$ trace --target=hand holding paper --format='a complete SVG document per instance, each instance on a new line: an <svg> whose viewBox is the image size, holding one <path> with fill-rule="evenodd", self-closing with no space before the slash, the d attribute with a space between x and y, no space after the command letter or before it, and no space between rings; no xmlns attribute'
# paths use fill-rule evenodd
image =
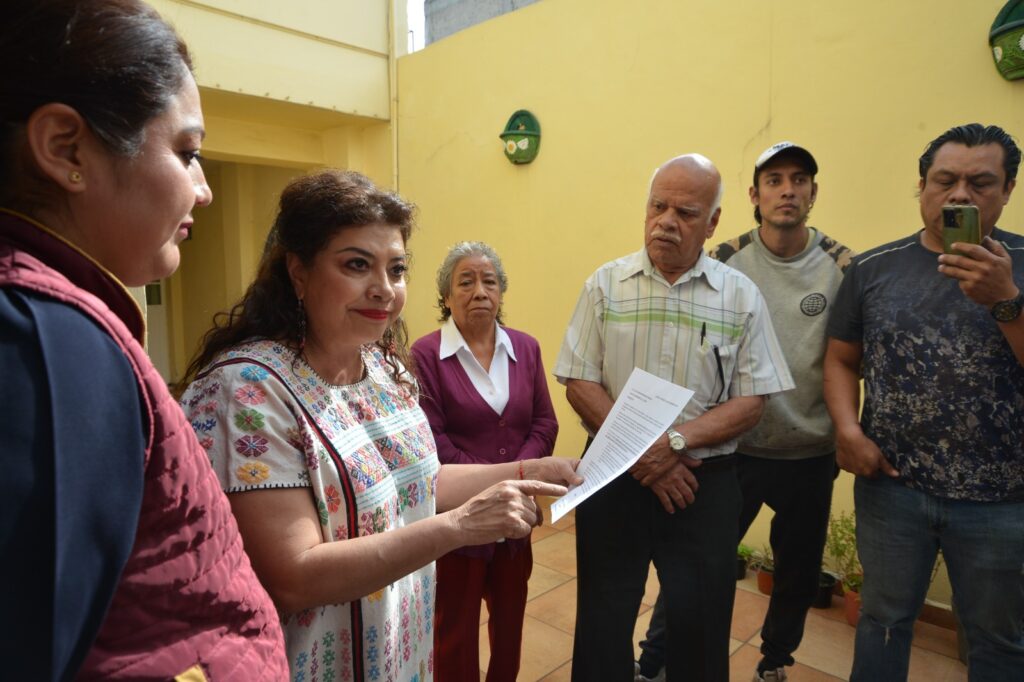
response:
<svg viewBox="0 0 1024 682"><path fill-rule="evenodd" d="M643 370L635 368L576 471L584 480L582 484L572 488L566 495L551 503L552 523L632 466L675 421L693 395L693 391L673 384Z"/></svg>

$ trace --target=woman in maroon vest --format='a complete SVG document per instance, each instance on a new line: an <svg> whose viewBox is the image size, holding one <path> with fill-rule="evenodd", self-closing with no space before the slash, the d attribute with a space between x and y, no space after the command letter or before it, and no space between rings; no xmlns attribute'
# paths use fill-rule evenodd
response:
<svg viewBox="0 0 1024 682"><path fill-rule="evenodd" d="M5 679L278 680L287 676L281 631L273 605L251 570L228 504L191 429L142 349L145 320L126 288L169 276L179 264L179 245L192 227L192 210L213 198L198 162L204 122L186 46L152 9L137 0L17 0L5 4L0 29L0 334L0 458L4 482L0 501L0 583L5 587L0 606L0 653Z"/></svg>

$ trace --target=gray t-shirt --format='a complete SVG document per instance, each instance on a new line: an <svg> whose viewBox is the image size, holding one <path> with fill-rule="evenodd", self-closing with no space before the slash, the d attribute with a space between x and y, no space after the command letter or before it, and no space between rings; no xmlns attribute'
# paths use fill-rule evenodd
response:
<svg viewBox="0 0 1024 682"><path fill-rule="evenodd" d="M878 247L854 259L840 288L828 325L828 336L863 345L862 372L866 391L861 426L899 473L901 482L939 497L986 502L1024 500L1024 370L986 307L970 301L959 288L957 281L938 273L937 254L923 248L918 234ZM1015 283L1024 290L1024 238L995 228L991 236L1002 243L1012 257Z"/></svg>
<svg viewBox="0 0 1024 682"><path fill-rule="evenodd" d="M853 255L849 249L812 227L807 245L801 253L788 258L779 258L765 246L756 228L733 240L719 244L709 255L744 273L755 282L765 298L772 322L796 385L795 389L771 396L759 423L741 437L738 451L748 455L777 459L802 459L831 453L835 450L833 426L824 402L822 389L827 313Z"/></svg>

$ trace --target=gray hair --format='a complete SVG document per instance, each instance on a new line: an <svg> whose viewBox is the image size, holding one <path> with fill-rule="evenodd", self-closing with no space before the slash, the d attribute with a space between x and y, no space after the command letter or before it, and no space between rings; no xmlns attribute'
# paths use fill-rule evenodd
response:
<svg viewBox="0 0 1024 682"><path fill-rule="evenodd" d="M451 315L451 310L445 303L445 299L451 294L452 280L456 265L465 258L472 256L481 256L487 258L493 266L499 281L499 286L502 296L508 289L508 279L500 258L492 247L483 242L463 241L452 246L442 263L437 272L438 306L441 312L440 321L447 321ZM500 305L495 319L500 325L503 321Z"/></svg>

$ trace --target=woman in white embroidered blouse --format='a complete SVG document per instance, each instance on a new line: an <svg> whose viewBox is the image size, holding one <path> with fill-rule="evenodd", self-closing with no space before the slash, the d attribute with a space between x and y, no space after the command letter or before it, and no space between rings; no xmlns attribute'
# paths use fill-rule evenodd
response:
<svg viewBox="0 0 1024 682"><path fill-rule="evenodd" d="M400 316L405 300L406 244L411 228L412 206L357 173L325 170L288 185L256 278L239 304L209 332L185 379L192 382L181 401L229 497L255 570L282 613L293 680L335 676L358 680L432 680L434 559L458 547L526 536L541 517L531 496L564 494L562 483L577 483L573 461L555 458L491 465L439 465L429 425L418 405L415 381L407 369L406 331Z"/></svg>

